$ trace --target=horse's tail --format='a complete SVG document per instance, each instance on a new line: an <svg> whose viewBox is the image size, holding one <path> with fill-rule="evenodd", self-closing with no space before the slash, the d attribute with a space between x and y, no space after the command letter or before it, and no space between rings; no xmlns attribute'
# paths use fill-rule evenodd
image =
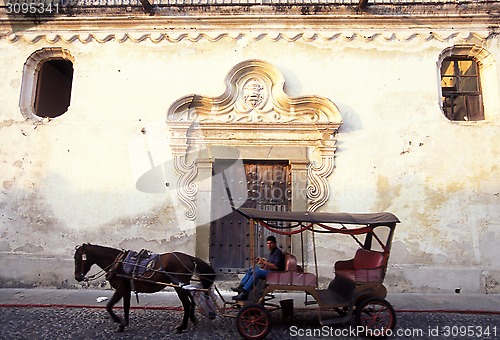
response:
<svg viewBox="0 0 500 340"><path fill-rule="evenodd" d="M193 262L196 264L196 271L203 287L205 289L207 289L213 285L216 276L215 271L209 264L202 260L196 257L192 257Z"/></svg>

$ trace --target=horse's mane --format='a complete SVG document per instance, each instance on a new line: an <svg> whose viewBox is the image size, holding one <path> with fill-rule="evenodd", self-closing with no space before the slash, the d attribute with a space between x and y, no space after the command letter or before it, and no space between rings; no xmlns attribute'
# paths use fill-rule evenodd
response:
<svg viewBox="0 0 500 340"><path fill-rule="evenodd" d="M89 243L85 243L81 246L85 249L88 247L92 247L106 254L108 255L106 256L115 256L115 258L118 254L119 253L123 251L123 249L119 249L106 246L93 244Z"/></svg>

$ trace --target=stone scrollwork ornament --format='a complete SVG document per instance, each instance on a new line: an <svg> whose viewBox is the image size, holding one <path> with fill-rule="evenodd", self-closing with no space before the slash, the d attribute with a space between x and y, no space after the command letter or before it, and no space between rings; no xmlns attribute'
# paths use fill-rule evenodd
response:
<svg viewBox="0 0 500 340"><path fill-rule="evenodd" d="M198 170L195 161L194 161L189 164L187 164L185 155L175 155L174 158L174 166L176 171L179 175L177 186L177 193L179 198L187 208L185 216L188 220L194 220L196 217L196 206L195 201L196 195L198 191L198 185L194 181L197 175Z"/></svg>
<svg viewBox="0 0 500 340"><path fill-rule="evenodd" d="M316 210L328 201L330 195L329 192L329 187L327 179L329 175L333 172L334 166L334 157L332 156L321 157L321 162L318 166L310 162L308 169L308 182L307 186L308 208L309 211L314 211Z"/></svg>

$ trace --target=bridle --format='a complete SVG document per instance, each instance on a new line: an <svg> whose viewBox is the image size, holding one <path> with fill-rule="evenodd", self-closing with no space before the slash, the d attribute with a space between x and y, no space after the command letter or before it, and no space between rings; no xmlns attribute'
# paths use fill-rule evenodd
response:
<svg viewBox="0 0 500 340"><path fill-rule="evenodd" d="M113 264L113 263L107 267L92 275L88 277L85 276L84 271L85 265L85 261L87 261L87 255L85 252L85 244L76 248L77 252L80 248L82 248L81 261L81 265L80 276L82 279L82 281L87 282L96 280L100 278L105 275L106 275L107 271Z"/></svg>
<svg viewBox="0 0 500 340"><path fill-rule="evenodd" d="M86 277L85 276L84 271L85 265L85 261L87 261L87 255L85 252L85 244L75 247L77 253L80 249L82 249L82 253L80 256L80 261L81 259L80 266L80 278L82 278L82 281L86 281L90 280Z"/></svg>
<svg viewBox="0 0 500 340"><path fill-rule="evenodd" d="M84 273L85 261L87 260L87 256L83 249L81 259L81 272L80 274L84 281L88 281L88 278L86 278Z"/></svg>

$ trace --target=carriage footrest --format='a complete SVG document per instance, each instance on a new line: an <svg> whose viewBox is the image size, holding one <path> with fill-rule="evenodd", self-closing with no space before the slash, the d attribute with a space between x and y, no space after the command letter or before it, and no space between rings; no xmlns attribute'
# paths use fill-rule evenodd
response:
<svg viewBox="0 0 500 340"><path fill-rule="evenodd" d="M332 318L324 320L320 320L320 324L323 326L327 326L339 324L344 323L346 323L350 321L352 317L352 313L348 313L350 314L340 317Z"/></svg>
<svg viewBox="0 0 500 340"><path fill-rule="evenodd" d="M341 307L346 306L350 304L350 297L345 297L338 294L330 289L325 289L323 290L318 290L316 293L319 306L323 309L328 308Z"/></svg>
<svg viewBox="0 0 500 340"><path fill-rule="evenodd" d="M340 276L336 276L329 285L328 289L318 290L316 292L316 296L315 296L320 308L328 308L343 307L347 306L352 305L354 296L354 292L356 288L355 282L347 278Z"/></svg>

